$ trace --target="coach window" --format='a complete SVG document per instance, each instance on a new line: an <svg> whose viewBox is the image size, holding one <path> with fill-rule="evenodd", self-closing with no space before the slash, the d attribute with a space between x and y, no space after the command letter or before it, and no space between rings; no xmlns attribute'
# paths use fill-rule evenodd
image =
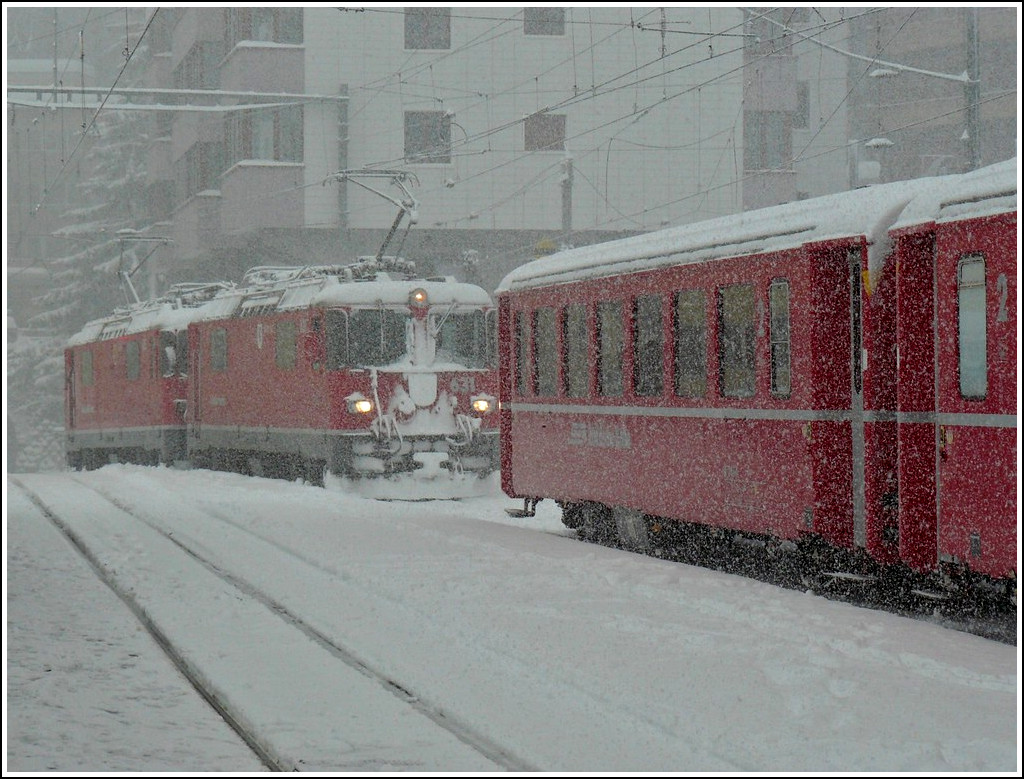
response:
<svg viewBox="0 0 1024 779"><path fill-rule="evenodd" d="M648 295L637 298L634 304L633 333L633 355L634 391L637 396L657 396L662 394L664 385L663 376L663 361L664 339L662 319L662 298L658 295Z"/></svg>
<svg viewBox="0 0 1024 779"><path fill-rule="evenodd" d="M140 375L140 345L138 340L131 340L126 343L126 376L128 380L137 380Z"/></svg>
<svg viewBox="0 0 1024 779"><path fill-rule="evenodd" d="M779 397L788 397L791 392L789 289L788 280L781 279L773 281L769 289L770 333L771 393Z"/></svg>
<svg viewBox="0 0 1024 779"><path fill-rule="evenodd" d="M216 328L211 331L210 338L210 366L212 371L223 371L227 370L227 341L226 330L222 328Z"/></svg>
<svg viewBox="0 0 1024 779"><path fill-rule="evenodd" d="M960 393L966 399L983 399L987 393L987 333L986 329L985 260L979 254L962 259L958 271L958 336Z"/></svg>
<svg viewBox="0 0 1024 779"><path fill-rule="evenodd" d="M275 326L275 359L277 367L284 370L294 369L296 362L296 324L292 322L277 322Z"/></svg>
<svg viewBox="0 0 1024 779"><path fill-rule="evenodd" d="M623 306L621 302L605 302L597 305L598 374L598 394L604 396L621 396L623 391L623 363L624 331L622 321Z"/></svg>
<svg viewBox="0 0 1024 779"><path fill-rule="evenodd" d="M707 390L707 296L705 290L696 289L677 292L674 311L675 369L675 394L681 397L700 398L705 397Z"/></svg>
<svg viewBox="0 0 1024 779"><path fill-rule="evenodd" d="M91 350L83 350L80 354L80 369L83 386L92 386L94 383L93 354Z"/></svg>
<svg viewBox="0 0 1024 779"><path fill-rule="evenodd" d="M526 396L526 390L529 385L529 373L527 359L528 344L530 339L528 319L524 311L516 311L514 325L514 355L515 359L514 374L516 393L521 396Z"/></svg>
<svg viewBox="0 0 1024 779"><path fill-rule="evenodd" d="M755 294L753 284L738 284L720 288L718 303L719 331L719 388L722 396L739 398L752 397L755 393Z"/></svg>
<svg viewBox="0 0 1024 779"><path fill-rule="evenodd" d="M585 397L588 393L589 378L588 371L588 336L585 305L580 304L572 304L565 307L562 316L562 346L563 390L567 397Z"/></svg>
<svg viewBox="0 0 1024 779"><path fill-rule="evenodd" d="M557 378L558 356L556 349L556 316L554 308L545 307L535 310L533 315L532 342L534 389L538 396L553 396L557 394Z"/></svg>

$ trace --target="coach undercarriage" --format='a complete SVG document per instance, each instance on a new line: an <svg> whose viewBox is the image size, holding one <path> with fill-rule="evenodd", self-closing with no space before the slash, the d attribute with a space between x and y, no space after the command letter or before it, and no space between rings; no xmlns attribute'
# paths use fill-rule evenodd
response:
<svg viewBox="0 0 1024 779"><path fill-rule="evenodd" d="M881 566L861 549L836 548L814 533L793 540L647 515L636 510L590 502L557 502L562 511L562 524L575 531L582 540L755 579L786 588L811 591L822 596L849 601L896 612L935 613L965 617L1009 616L1016 613L1016 577L996 581L972 571L967 566L944 563L936 573L916 573L904 565ZM539 499L528 499L525 505L534 509Z"/></svg>

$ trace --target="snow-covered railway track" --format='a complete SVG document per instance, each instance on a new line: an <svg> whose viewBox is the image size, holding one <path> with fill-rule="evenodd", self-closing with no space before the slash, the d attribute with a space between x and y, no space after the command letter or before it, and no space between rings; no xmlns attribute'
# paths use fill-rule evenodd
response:
<svg viewBox="0 0 1024 779"><path fill-rule="evenodd" d="M424 701L404 684L360 657L340 640L251 582L246 575L217 555L218 542L203 539L206 532L232 537L236 548L249 544L275 546L282 556L291 555L290 564L314 565L216 513L188 506L189 522L205 522L204 533L192 533L183 526L172 528L101 487L74 479L75 489L43 497L14 477L10 478L89 562L100 578L122 599L193 686L270 770L403 770L530 771L532 767L474 729ZM292 728L290 722L309 722L308 707L320 707L322 728L318 733ZM243 648L227 641L238 634L240 621L254 640ZM395 747L395 724L399 733L408 733L407 743ZM303 717L290 718L287 711L294 706L303 707ZM159 555L160 565L146 564Z"/></svg>

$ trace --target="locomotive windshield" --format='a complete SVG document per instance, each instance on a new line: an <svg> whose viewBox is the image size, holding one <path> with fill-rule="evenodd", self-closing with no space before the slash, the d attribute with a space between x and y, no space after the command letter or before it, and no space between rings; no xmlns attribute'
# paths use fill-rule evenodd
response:
<svg viewBox="0 0 1024 779"><path fill-rule="evenodd" d="M394 363L407 353L406 326L410 319L408 313L382 308L355 310L350 313L330 310L327 314L327 368L335 370L351 366L381 366Z"/></svg>
<svg viewBox="0 0 1024 779"><path fill-rule="evenodd" d="M482 368L494 365L494 342L488 329L494 325L494 317L485 317L484 311L478 310L466 313L452 313L442 317L434 325L437 329L436 359L440 362L452 362L471 368Z"/></svg>

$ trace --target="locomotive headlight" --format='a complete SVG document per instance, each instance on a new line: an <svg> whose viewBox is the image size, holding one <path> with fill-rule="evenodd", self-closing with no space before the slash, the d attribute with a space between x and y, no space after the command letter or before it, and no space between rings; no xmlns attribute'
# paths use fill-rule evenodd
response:
<svg viewBox="0 0 1024 779"><path fill-rule="evenodd" d="M495 406L495 398L489 395L482 394L473 396L470 401L471 408L479 414L488 414Z"/></svg>
<svg viewBox="0 0 1024 779"><path fill-rule="evenodd" d="M347 408L350 413L365 414L369 413L373 411L373 403L360 393L357 392L350 395L346 398Z"/></svg>
<svg viewBox="0 0 1024 779"><path fill-rule="evenodd" d="M417 288L410 293L409 298L409 304L414 307L421 308L428 306L428 299L426 291L421 288Z"/></svg>

